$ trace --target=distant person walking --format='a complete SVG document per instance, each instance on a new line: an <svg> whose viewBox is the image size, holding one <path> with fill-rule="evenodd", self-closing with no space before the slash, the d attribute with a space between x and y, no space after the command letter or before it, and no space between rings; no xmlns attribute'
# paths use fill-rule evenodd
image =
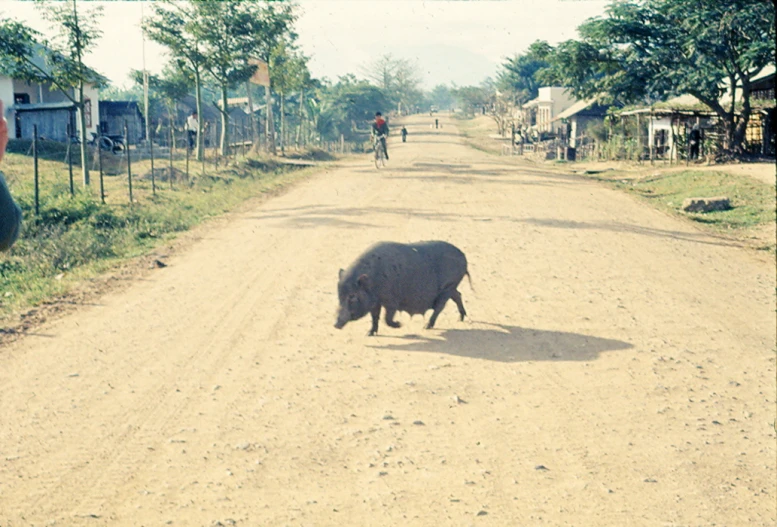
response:
<svg viewBox="0 0 777 527"><path fill-rule="evenodd" d="M439 121L436 117L435 122L435 128L436 130L439 126Z"/></svg>
<svg viewBox="0 0 777 527"><path fill-rule="evenodd" d="M17 239L21 228L22 213L20 208L11 195L5 181L4 176L0 170L0 251L4 251L9 249ZM4 116L4 109L2 101L0 101L0 162L4 156L5 150L9 139L7 123Z"/></svg>
<svg viewBox="0 0 777 527"><path fill-rule="evenodd" d="M198 115L196 111L193 111L191 115L187 119L185 128L187 132L189 150L193 150L195 147L198 130L199 128Z"/></svg>
<svg viewBox="0 0 777 527"><path fill-rule="evenodd" d="M406 138L408 134L408 132L404 125L401 130L402 142L404 143L406 142Z"/></svg>
<svg viewBox="0 0 777 527"><path fill-rule="evenodd" d="M700 129L698 125L694 125L689 135L689 159L694 160L698 159L700 150L701 137L701 133Z"/></svg>

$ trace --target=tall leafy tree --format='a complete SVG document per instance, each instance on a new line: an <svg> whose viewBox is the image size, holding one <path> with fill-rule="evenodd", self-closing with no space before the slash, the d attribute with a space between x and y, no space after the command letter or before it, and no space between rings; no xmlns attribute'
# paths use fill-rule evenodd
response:
<svg viewBox="0 0 777 527"><path fill-rule="evenodd" d="M246 28L251 36L250 57L260 59L269 65L272 61L272 53L283 40L294 42L296 35L292 29L296 16L293 4L289 2L264 0L265 1L249 0L252 16L246 19ZM266 127L268 152L276 154L275 142L274 121L272 107L272 79L275 75L271 72L271 84L265 87L265 98L267 110Z"/></svg>
<svg viewBox="0 0 777 527"><path fill-rule="evenodd" d="M543 84L538 73L550 65L548 59L553 49L547 42L539 40L531 44L525 52L506 59L497 75L497 87L501 90L512 94L517 104L522 104L537 97L539 87Z"/></svg>
<svg viewBox="0 0 777 527"><path fill-rule="evenodd" d="M252 41L250 32L251 20L254 15L251 9L253 2L248 1L240 2L232 1L200 0L192 3L196 19L193 25L193 35L201 45L205 58L204 67L220 87L221 139L221 154L227 156L229 149L229 117L228 92L246 81L256 69L249 62L251 57Z"/></svg>
<svg viewBox="0 0 777 527"><path fill-rule="evenodd" d="M576 95L584 97L605 93L628 102L639 102L683 94L692 94L715 112L725 125L728 151L736 153L741 151L752 110L750 100L751 81L766 66L775 62L775 5L761 0L634 0L612 2L605 17L591 19L578 28L582 40L562 42L553 54L548 75L571 87Z"/></svg>
<svg viewBox="0 0 777 527"><path fill-rule="evenodd" d="M197 13L192 4L173 0L158 0L154 5L154 15L147 19L143 27L150 39L166 47L170 51L171 60L175 62L177 69L188 70L193 81L196 109L200 117L197 138L197 159L201 161L203 154L204 140L202 132L202 91L204 66L206 58L196 36Z"/></svg>
<svg viewBox="0 0 777 527"><path fill-rule="evenodd" d="M284 153L286 137L286 101L287 95L294 91L302 91L311 78L307 68L307 58L293 47L293 43L284 38L275 46L271 53L269 66L271 81L280 99L280 124L281 130L280 141L281 151Z"/></svg>
<svg viewBox="0 0 777 527"><path fill-rule="evenodd" d="M319 133L322 137L332 140L339 138L341 134L347 139L352 139L358 137L360 125L365 126L367 122L373 118L376 109L386 108L389 102L384 92L379 88L374 86L363 80L357 80L352 74L340 78L338 82L319 91L320 100L316 126Z"/></svg>
<svg viewBox="0 0 777 527"><path fill-rule="evenodd" d="M167 111L170 122L170 126L174 126L174 117L176 113L176 103L189 94L194 83L193 77L190 70L183 64L177 61L173 61L164 67L161 75L148 75L151 113L153 114L153 108L159 104L163 104ZM144 82L144 72L139 70L131 70L130 77L141 90ZM145 116L149 121L152 116Z"/></svg>

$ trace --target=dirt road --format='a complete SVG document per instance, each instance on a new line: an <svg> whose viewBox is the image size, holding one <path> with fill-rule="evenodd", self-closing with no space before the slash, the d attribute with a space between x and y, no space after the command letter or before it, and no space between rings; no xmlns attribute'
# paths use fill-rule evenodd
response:
<svg viewBox="0 0 777 527"><path fill-rule="evenodd" d="M203 231L202 239L169 259L168 266L0 350L0 526L185 525L370 525L771 526L775 524L775 262L703 233L589 180L526 169L462 146L446 116L441 130L430 130L428 116L410 119L408 144L392 139L390 167L377 172L368 158L314 177L287 193ZM460 286L471 319L459 323L454 305L448 305L433 330L423 330L423 319L400 314L401 330L381 326L380 336L367 338L368 318L334 330L337 272L375 240L448 239L468 254L474 289Z"/></svg>

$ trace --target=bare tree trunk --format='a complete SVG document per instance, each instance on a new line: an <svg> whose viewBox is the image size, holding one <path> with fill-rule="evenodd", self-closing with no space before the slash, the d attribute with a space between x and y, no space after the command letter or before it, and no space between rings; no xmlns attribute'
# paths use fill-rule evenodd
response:
<svg viewBox="0 0 777 527"><path fill-rule="evenodd" d="M250 119L252 138L252 145L251 152L257 152L259 148L259 130L257 121L255 116L253 102L253 98L251 92L251 84L247 80L246 84L246 88L248 103Z"/></svg>
<svg viewBox="0 0 777 527"><path fill-rule="evenodd" d="M229 129L228 131L229 120L227 94L227 86L222 84L221 90L222 94L221 119L221 124L222 132L220 149L223 156L228 156L229 152Z"/></svg>
<svg viewBox="0 0 777 527"><path fill-rule="evenodd" d="M203 131L204 127L202 109L201 79L199 67L194 67L195 79L195 90L198 127L196 140L197 144L197 150L196 157L197 161L202 161L204 158L204 137Z"/></svg>
<svg viewBox="0 0 777 527"><path fill-rule="evenodd" d="M77 112L80 124L80 144L82 167L83 186L90 186L90 176L89 172L87 136L84 93L84 84L82 80L79 84L79 102L77 106Z"/></svg>
<svg viewBox="0 0 777 527"><path fill-rule="evenodd" d="M283 90L281 90L280 95L280 126L281 128L280 139L281 155L284 156L285 154L286 132L285 109L285 94Z"/></svg>
<svg viewBox="0 0 777 527"><path fill-rule="evenodd" d="M296 138L295 142L298 148L301 144L302 131L303 127L303 119L304 97L304 88L300 90L300 100L298 116L299 122L296 133Z"/></svg>

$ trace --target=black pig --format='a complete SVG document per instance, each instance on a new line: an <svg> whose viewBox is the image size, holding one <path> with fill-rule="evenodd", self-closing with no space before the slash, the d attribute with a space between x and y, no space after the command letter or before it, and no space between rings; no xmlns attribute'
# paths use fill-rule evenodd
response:
<svg viewBox="0 0 777 527"><path fill-rule="evenodd" d="M410 244L380 242L368 249L346 270L340 270L338 288L340 307L335 327L341 329L347 322L360 319L369 312L372 316L371 336L377 333L381 307L385 307L385 320L387 325L393 328L399 328L401 324L393 319L397 311L403 311L412 315L423 314L430 309L434 310L426 328L433 328L437 318L450 298L457 304L462 321L466 315L458 285L466 274L469 278L466 256L457 247L442 241L426 241Z"/></svg>

